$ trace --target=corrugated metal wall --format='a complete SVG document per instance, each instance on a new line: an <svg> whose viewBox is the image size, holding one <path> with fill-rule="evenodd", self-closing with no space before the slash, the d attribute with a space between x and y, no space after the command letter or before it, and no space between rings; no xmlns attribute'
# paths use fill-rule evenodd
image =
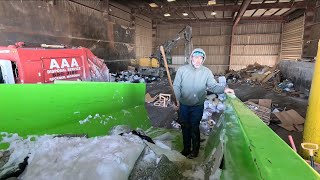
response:
<svg viewBox="0 0 320 180"><path fill-rule="evenodd" d="M230 69L238 70L256 62L263 65L273 66L278 61L281 43L281 30L282 28L281 23L255 23L239 24L235 32L232 55L231 59L229 58L231 41L231 34L232 24L222 23L198 23L196 24L191 24L193 31L193 44L194 48L199 47L204 49L207 55L207 59L204 65L212 70L216 74L224 73L229 67L229 59L230 61ZM183 25L157 25L157 45L158 45L170 39L184 27ZM184 62L184 45L181 41L172 51L173 59L173 63L172 67L180 67Z"/></svg>
<svg viewBox="0 0 320 180"><path fill-rule="evenodd" d="M230 60L230 69L237 70L244 68L250 64L258 63L262 65L266 65L271 66L275 65L279 57L280 48L281 42L281 23L250 23L246 24L238 24L234 37L234 41L232 49L232 54Z"/></svg>
<svg viewBox="0 0 320 180"><path fill-rule="evenodd" d="M152 53L152 22L150 18L141 15L137 15L135 18L135 29L136 27L135 34L135 40L136 58L138 59L142 57L149 57Z"/></svg>
<svg viewBox="0 0 320 180"><path fill-rule="evenodd" d="M303 42L304 22L304 16L284 24L283 27L282 37L281 46L281 54L280 59L283 60L296 60L301 58L302 54Z"/></svg>
<svg viewBox="0 0 320 180"><path fill-rule="evenodd" d="M191 24L192 30L192 39L194 48L203 48L207 55L207 58L204 64L207 67L212 70L214 74L219 74L224 73L228 69L229 55L230 48L231 28L232 28L231 24L219 23L198 23L196 24ZM182 25L158 25L156 37L157 37L157 46L172 38L186 26ZM177 47L172 50L173 63L170 67L178 67L184 64L184 42L182 39L177 45Z"/></svg>
<svg viewBox="0 0 320 180"><path fill-rule="evenodd" d="M315 12L314 16L313 21L309 26L305 26L305 28L311 28L310 36L304 39L304 44L303 57L309 58L313 58L316 57L317 53L318 46L318 42L320 38L320 1L318 0L317 3L317 4L314 10Z"/></svg>

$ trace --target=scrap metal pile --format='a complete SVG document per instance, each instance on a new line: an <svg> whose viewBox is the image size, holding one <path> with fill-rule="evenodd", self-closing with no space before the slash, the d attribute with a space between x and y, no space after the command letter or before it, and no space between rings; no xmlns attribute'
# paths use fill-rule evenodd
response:
<svg viewBox="0 0 320 180"><path fill-rule="evenodd" d="M271 90L277 93L285 95L294 96L298 96L302 93L296 92L294 88L294 84L290 81L286 79L282 79L281 73L278 67L278 65L271 67L256 63L252 65L249 65L245 68L238 71L231 70L230 72L226 74L226 77L228 81L228 83L246 83L252 85L259 85L269 90Z"/></svg>

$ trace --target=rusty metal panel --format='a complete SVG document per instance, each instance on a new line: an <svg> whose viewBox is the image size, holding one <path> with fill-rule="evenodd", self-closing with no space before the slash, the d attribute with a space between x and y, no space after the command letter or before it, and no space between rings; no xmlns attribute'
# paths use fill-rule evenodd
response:
<svg viewBox="0 0 320 180"><path fill-rule="evenodd" d="M282 36L281 47L280 59L291 60L296 60L301 58L303 45L303 41L304 23L304 16L284 24Z"/></svg>

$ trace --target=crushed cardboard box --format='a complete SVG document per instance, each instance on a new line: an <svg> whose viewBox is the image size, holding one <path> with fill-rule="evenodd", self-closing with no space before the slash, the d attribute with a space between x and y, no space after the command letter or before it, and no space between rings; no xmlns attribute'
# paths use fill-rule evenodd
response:
<svg viewBox="0 0 320 180"><path fill-rule="evenodd" d="M157 95L153 97L151 97L151 96L148 92L145 96L145 102L150 103L154 102L158 97L160 95Z"/></svg>
<svg viewBox="0 0 320 180"><path fill-rule="evenodd" d="M281 122L280 126L288 130L289 131L295 131L302 132L303 130L303 125L305 121L305 119L294 110L291 109L291 110L280 112L273 113L275 114L275 115Z"/></svg>
<svg viewBox="0 0 320 180"><path fill-rule="evenodd" d="M270 99L249 99L248 101L252 102L259 105L270 109L271 108L272 100Z"/></svg>

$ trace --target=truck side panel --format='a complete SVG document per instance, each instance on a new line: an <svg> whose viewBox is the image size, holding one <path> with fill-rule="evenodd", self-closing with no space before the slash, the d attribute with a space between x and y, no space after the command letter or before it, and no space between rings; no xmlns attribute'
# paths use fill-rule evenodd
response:
<svg viewBox="0 0 320 180"><path fill-rule="evenodd" d="M24 64L24 68L28 70L23 72L25 72L24 77L29 81L25 83L43 83L43 71L42 62L40 61L30 61Z"/></svg>
<svg viewBox="0 0 320 180"><path fill-rule="evenodd" d="M84 77L84 71L83 62L81 58L82 57L76 56L78 57L56 57L46 58L42 59L43 64L44 82L45 83L51 83L55 80L75 80L79 79L83 80L87 78Z"/></svg>

